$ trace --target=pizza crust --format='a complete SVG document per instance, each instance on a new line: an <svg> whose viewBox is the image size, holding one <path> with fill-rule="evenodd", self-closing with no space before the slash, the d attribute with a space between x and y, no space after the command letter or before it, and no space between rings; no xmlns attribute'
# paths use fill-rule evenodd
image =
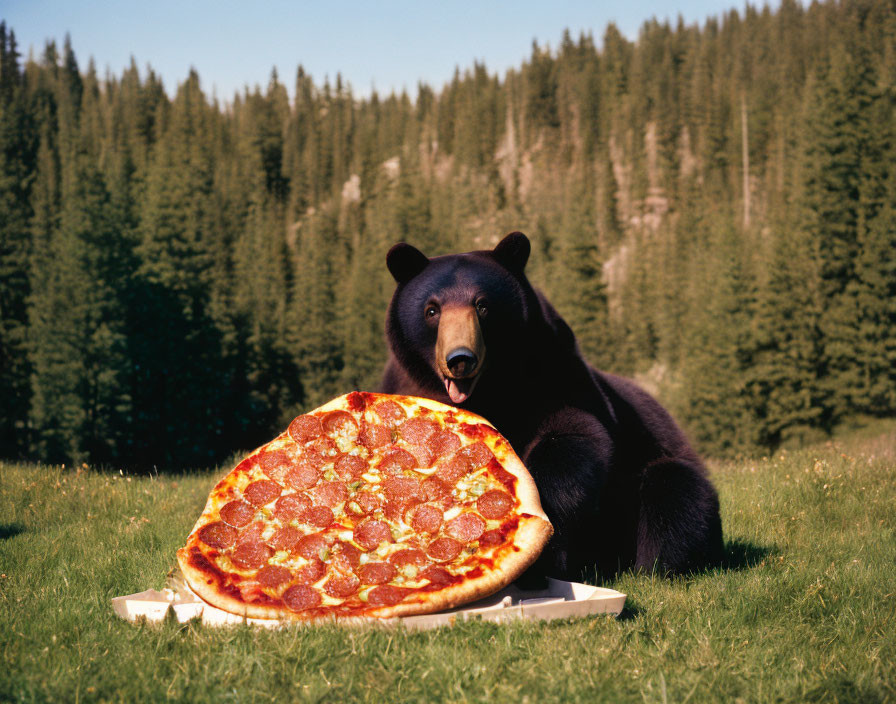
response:
<svg viewBox="0 0 896 704"><path fill-rule="evenodd" d="M479 439L487 445L504 470L515 477L515 494L520 505L513 510L518 522L509 545L505 544L498 562L478 575L433 591L417 590L395 605L365 608L363 612L347 616L332 614L321 617L319 609L297 612L276 604L248 603L218 588L217 579L194 565L190 555L195 551L203 555L206 549L198 539L198 529L216 518L226 499L221 499L218 489L229 485L240 466L261 451L288 447L293 441L286 432L255 450L220 481L212 492L184 547L177 551L178 563L190 588L206 602L231 613L250 618L301 621L328 619L371 620L438 612L486 597L513 582L535 561L553 533L553 528L543 510L534 480L506 440L483 418L465 410L427 399L400 395L364 394L379 400L392 399L408 408L422 407L441 414L450 412L458 422L478 427ZM349 394L336 398L310 413L320 414L335 410L355 411L348 402Z"/></svg>
<svg viewBox="0 0 896 704"><path fill-rule="evenodd" d="M521 549L511 555L495 569L473 579L469 579L434 592L420 592L395 605L366 610L363 614L341 618L364 619L379 619L439 612L486 597L503 588L518 578L537 558L541 551L529 552ZM310 616L284 608L272 606L261 606L244 602L216 589L213 581L202 571L190 564L188 548L181 548L177 553L177 560L189 586L199 597L213 606L247 618L299 620L322 620L318 615ZM544 545L553 533L552 525L537 515L520 522L514 544Z"/></svg>
<svg viewBox="0 0 896 704"><path fill-rule="evenodd" d="M245 602L217 589L214 580L209 578L205 572L194 567L190 562L188 546L177 551L177 561L191 590L205 601L215 607L231 613L250 618L273 619L301 619L301 614L282 607L270 606L260 606Z"/></svg>

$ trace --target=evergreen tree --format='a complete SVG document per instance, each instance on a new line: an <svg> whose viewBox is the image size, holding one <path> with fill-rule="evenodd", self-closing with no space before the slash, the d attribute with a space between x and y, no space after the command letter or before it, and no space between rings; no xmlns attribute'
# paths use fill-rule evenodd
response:
<svg viewBox="0 0 896 704"><path fill-rule="evenodd" d="M210 151L204 139L209 110L195 73L181 86L172 107L171 126L158 142L148 175L140 225L139 266L132 290L131 315L128 339L129 355L134 364L131 393L135 409L133 443L129 453L144 465L174 463L178 466L212 463L220 458L236 420L231 416L231 377L222 357L222 333L211 317L209 307L212 258L209 245L213 238L209 196L212 185Z"/></svg>
<svg viewBox="0 0 896 704"><path fill-rule="evenodd" d="M825 300L826 313L821 323L824 338L825 366L820 382L826 389L832 403L826 410L821 424L828 430L852 409L852 398L861 373L853 351L859 320L854 294L860 223L874 221L882 204L885 175L880 171L884 157L876 131L878 127L872 117L875 111L875 74L864 47L851 52L844 47L834 47L829 67L821 73L812 96L807 124L805 182L803 199L805 218L804 227L818 243L822 296Z"/></svg>
<svg viewBox="0 0 896 704"><path fill-rule="evenodd" d="M332 213L322 212L304 221L301 228L295 263L296 304L289 309L288 346L293 350L305 393L305 408L312 408L340 393L338 382L343 365L342 348L335 285L343 270L335 266L336 220Z"/></svg>
<svg viewBox="0 0 896 704"><path fill-rule="evenodd" d="M31 418L35 428L40 456L52 461L81 461L89 457L102 463L115 460L130 406L124 381L128 366L125 351L122 310L113 285L119 272L114 261L116 232L109 218L108 196L101 174L90 165L89 155L82 153L73 157L63 180L63 206L58 230L54 231L48 244L40 287L34 289L31 304L31 347L33 403Z"/></svg>
<svg viewBox="0 0 896 704"><path fill-rule="evenodd" d="M855 357L856 373L851 390L854 407L860 411L877 415L892 415L896 410L896 178L891 174L883 205L869 223L860 223L859 238L859 256L856 263L857 277L850 292L854 298L858 328L852 351Z"/></svg>
<svg viewBox="0 0 896 704"><path fill-rule="evenodd" d="M783 227L775 233L769 266L767 285L759 294L748 353L752 363L746 375L746 389L758 435L758 443L772 449L783 443L810 437L822 426L824 416L830 413L830 396L819 382L824 368L822 321L826 314L824 298L821 293L821 276L816 242L796 226Z"/></svg>
<svg viewBox="0 0 896 704"><path fill-rule="evenodd" d="M603 264L598 245L593 193L589 182L581 180L568 186L569 197L561 227L564 235L551 278L551 298L577 337L581 350L590 363L602 368L611 364L614 344L609 329L606 286L603 280Z"/></svg>
<svg viewBox="0 0 896 704"><path fill-rule="evenodd" d="M0 22L0 337L0 397L5 401L0 406L0 444L12 457L27 451L26 423L29 406L29 375L27 348L28 321L26 304L29 294L29 267L31 255L30 221L32 217L30 199L37 163L37 143L33 119L29 111L14 33L6 29L5 23Z"/></svg>
<svg viewBox="0 0 896 704"><path fill-rule="evenodd" d="M560 121L557 100L557 81L554 69L554 63L548 51L539 47L537 43L533 42L530 60L525 72L526 88L526 119L535 131L544 128L556 128L560 126Z"/></svg>
<svg viewBox="0 0 896 704"><path fill-rule="evenodd" d="M290 186L288 214L293 221L304 214L311 205L317 202L317 142L318 136L317 119L318 109L313 82L300 65L296 75L294 106L289 117L283 148L283 169Z"/></svg>
<svg viewBox="0 0 896 704"><path fill-rule="evenodd" d="M714 293L705 298L703 286L692 288L689 311L684 319L687 350L681 358L681 382L687 396L683 417L689 430L703 447L726 454L749 448L755 444L754 428L745 391L746 371L751 365L749 354L749 325L751 285L743 268L743 260L737 231L729 225L714 228L712 256L690 271L691 275L702 279L701 283Z"/></svg>
<svg viewBox="0 0 896 704"><path fill-rule="evenodd" d="M385 253L391 245L391 228L380 225L378 208L372 207L356 215L355 226L350 228L353 233L344 274L337 283L340 289L339 317L345 362L340 375L340 388L373 390L377 388L386 356L384 340L384 327L385 311L391 289L391 277L385 268Z"/></svg>
<svg viewBox="0 0 896 704"><path fill-rule="evenodd" d="M303 399L303 391L298 368L287 345L287 335L289 296L288 263L281 208L268 191L267 167L262 167L256 178L244 228L234 245L231 285L232 305L230 313L234 322L234 344L237 349L234 364L234 400L240 421L240 439L246 447L261 444L270 433L288 423L295 415ZM259 161L264 164L264 150Z"/></svg>

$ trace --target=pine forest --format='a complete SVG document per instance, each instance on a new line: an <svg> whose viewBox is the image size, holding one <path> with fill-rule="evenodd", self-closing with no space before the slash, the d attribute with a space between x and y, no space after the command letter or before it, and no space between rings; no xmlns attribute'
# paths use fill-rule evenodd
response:
<svg viewBox="0 0 896 704"><path fill-rule="evenodd" d="M120 75L99 76L92 61L78 63L72 39L48 41L39 57L23 58L10 25L0 28L0 456L48 462L85 462L142 470L204 467L273 438L295 414L354 388L375 390L386 355L384 316L394 286L384 256L397 241L408 241L430 255L492 247L507 231L522 230L534 243L528 273L571 325L587 358L600 368L635 378L665 403L704 452L716 456L763 451L822 437L856 419L896 415L896 4L891 0L830 0L809 5L784 0L777 9L748 7L695 25L646 22L633 42L610 24L600 37L563 35L554 47L533 44L527 61L500 77L481 64L458 68L451 83L406 94L355 96L341 77L316 79L299 67L289 88L280 75L224 101L207 95L195 71L174 88L134 62Z"/></svg>

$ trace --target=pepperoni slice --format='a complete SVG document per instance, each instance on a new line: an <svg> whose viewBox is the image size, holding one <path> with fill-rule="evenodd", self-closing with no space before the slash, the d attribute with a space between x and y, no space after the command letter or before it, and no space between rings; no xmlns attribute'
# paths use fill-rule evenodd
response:
<svg viewBox="0 0 896 704"><path fill-rule="evenodd" d="M440 429L429 441L429 446L435 454L436 458L441 458L455 452L461 447L462 443L460 437L454 433L446 429Z"/></svg>
<svg viewBox="0 0 896 704"><path fill-rule="evenodd" d="M389 428L383 425L368 423L363 420L358 438L360 443L369 449L373 449L385 446L392 442L392 434Z"/></svg>
<svg viewBox="0 0 896 704"><path fill-rule="evenodd" d="M425 445L433 435L435 435L440 429L439 424L432 420L420 416L409 419L397 428L399 436L409 444L414 445Z"/></svg>
<svg viewBox="0 0 896 704"><path fill-rule="evenodd" d="M360 579L363 584L373 585L386 584L392 580L397 574L397 570L395 566L387 562L370 562L360 566L357 572Z"/></svg>
<svg viewBox="0 0 896 704"><path fill-rule="evenodd" d="M295 552L299 555L307 559L320 559L321 552L328 549L330 543L322 533L316 533L315 534L307 535L301 538L297 543L295 547Z"/></svg>
<svg viewBox="0 0 896 704"><path fill-rule="evenodd" d="M218 549L223 549L228 547L233 544L237 537L238 531L233 527L221 521L216 521L203 526L200 530L198 536L199 540L210 547Z"/></svg>
<svg viewBox="0 0 896 704"><path fill-rule="evenodd" d="M444 586L453 583L455 579L445 568L435 565L431 565L421 572L419 576L422 578L428 579L433 586Z"/></svg>
<svg viewBox="0 0 896 704"><path fill-rule="evenodd" d="M343 542L339 542L332 549L333 558L334 562L340 562L347 571L357 567L360 563L361 550L349 543Z"/></svg>
<svg viewBox="0 0 896 704"><path fill-rule="evenodd" d="M282 483L285 475L289 470L292 464L292 459L288 453L284 450L264 451L259 458L259 464L264 474L278 483Z"/></svg>
<svg viewBox="0 0 896 704"><path fill-rule="evenodd" d="M323 434L323 429L320 421L317 417L309 415L301 415L294 419L291 423L288 429L289 436L297 443L301 445Z"/></svg>
<svg viewBox="0 0 896 704"><path fill-rule="evenodd" d="M245 498L253 505L260 507L272 502L279 497L282 492L282 487L274 481L268 480L259 480L249 484L244 491Z"/></svg>
<svg viewBox="0 0 896 704"><path fill-rule="evenodd" d="M338 448L334 440L327 436L323 436L310 442L305 446L303 455L315 467L320 467L335 459L339 452Z"/></svg>
<svg viewBox="0 0 896 704"><path fill-rule="evenodd" d="M406 566L422 567L428 563L427 557L422 550L415 548L411 548L398 551L388 557L388 561L393 564L396 568L400 569Z"/></svg>
<svg viewBox="0 0 896 704"><path fill-rule="evenodd" d="M236 542L238 544L246 542L256 542L260 541L263 532L265 528L265 523L260 520L254 522L248 527L240 531Z"/></svg>
<svg viewBox="0 0 896 704"><path fill-rule="evenodd" d="M470 464L465 458L459 457L457 452L453 457L440 462L434 476L449 485L454 486L458 480L466 474L470 469Z"/></svg>
<svg viewBox="0 0 896 704"><path fill-rule="evenodd" d="M369 468L367 461L357 455L343 454L335 461L334 470L338 477L344 481L350 481L356 479Z"/></svg>
<svg viewBox="0 0 896 704"><path fill-rule="evenodd" d="M352 595L356 593L360 586L360 580L353 574L346 574L338 573L331 576L324 585L324 590L330 595L339 598L344 598Z"/></svg>
<svg viewBox="0 0 896 704"><path fill-rule="evenodd" d="M449 520L445 525L445 530L446 534L462 542L470 542L479 538L485 530L486 526L485 522L481 517L474 513L465 512Z"/></svg>
<svg viewBox="0 0 896 704"><path fill-rule="evenodd" d="M441 537L433 541L427 548L427 555L438 562L447 562L456 558L461 552L463 548L463 544L459 541L450 537Z"/></svg>
<svg viewBox="0 0 896 704"><path fill-rule="evenodd" d="M387 451L384 457L377 466L380 469L391 474L399 474L403 471L407 471L413 469L416 465L417 460L412 454L402 448L394 447Z"/></svg>
<svg viewBox="0 0 896 704"><path fill-rule="evenodd" d="M256 569L267 563L274 551L262 541L251 541L242 542L237 545L232 554L231 558L234 564L240 567L248 569Z"/></svg>
<svg viewBox="0 0 896 704"><path fill-rule="evenodd" d="M407 447L416 460L415 467L428 468L432 466L436 458L436 454L430 446L423 444L411 444Z"/></svg>
<svg viewBox="0 0 896 704"><path fill-rule="evenodd" d="M445 505L450 505L453 501L453 499L450 485L437 477L432 476L426 478L422 484L424 495L427 501L437 501Z"/></svg>
<svg viewBox="0 0 896 704"><path fill-rule="evenodd" d="M323 481L311 491L315 504L323 505L332 508L343 502L348 498L349 494L348 490L343 482L339 481Z"/></svg>
<svg viewBox="0 0 896 704"><path fill-rule="evenodd" d="M405 409L395 401L387 400L374 406L374 411L383 421L388 426L393 427L406 418L407 416Z"/></svg>
<svg viewBox="0 0 896 704"><path fill-rule="evenodd" d="M466 459L470 464L470 469L475 469L484 466L495 456L483 441L477 441L459 450L455 455Z"/></svg>
<svg viewBox="0 0 896 704"><path fill-rule="evenodd" d="M303 536L302 531L292 525L288 525L276 531L271 537L267 543L276 550L292 550Z"/></svg>
<svg viewBox="0 0 896 704"><path fill-rule="evenodd" d="M289 486L295 489L302 490L310 488L316 484L320 478L320 473L318 469L306 463L302 463L290 470L284 477L285 483Z"/></svg>
<svg viewBox="0 0 896 704"><path fill-rule="evenodd" d="M300 584L312 584L322 578L326 572L326 565L318 558L314 558L307 564L295 570L294 575L295 581Z"/></svg>
<svg viewBox="0 0 896 704"><path fill-rule="evenodd" d="M256 578L259 583L262 587L273 588L290 581L293 577L292 573L288 568L277 565L266 565L258 571Z"/></svg>
<svg viewBox="0 0 896 704"><path fill-rule="evenodd" d="M304 584L299 584L293 586L286 590L282 596L283 603L290 609L294 611L301 611L313 608L319 606L321 602L321 595L314 589Z"/></svg>
<svg viewBox="0 0 896 704"><path fill-rule="evenodd" d="M303 520L312 525L322 528L328 527L334 522L335 518L332 510L328 506L315 505L305 511L303 515Z"/></svg>
<svg viewBox="0 0 896 704"><path fill-rule="evenodd" d="M383 482L383 491L388 501L401 501L409 499L414 499L423 500L424 494L420 481L412 477L399 476L386 478Z"/></svg>
<svg viewBox="0 0 896 704"><path fill-rule="evenodd" d="M431 504L423 504L413 508L410 513L410 525L416 532L434 534L438 532L442 524L443 518L443 514L442 510Z"/></svg>
<svg viewBox="0 0 896 704"><path fill-rule="evenodd" d="M424 496L419 480L409 477L388 477L383 483L383 488L386 499L385 513L388 518L395 520L401 520L408 508L421 502Z"/></svg>
<svg viewBox="0 0 896 704"><path fill-rule="evenodd" d="M284 464L289 465L291 461L290 455L283 449L277 449L275 450L264 450L259 456L259 464L261 468L265 472L270 469L274 469Z"/></svg>
<svg viewBox="0 0 896 704"><path fill-rule="evenodd" d="M311 500L303 494L297 493L280 496L275 505L274 512L274 517L284 523L297 519L309 508L312 506Z"/></svg>
<svg viewBox="0 0 896 704"><path fill-rule="evenodd" d="M394 501L387 501L384 507L384 513L385 517L392 521L398 521L402 520L407 511L420 503L420 499L414 498L408 498Z"/></svg>
<svg viewBox="0 0 896 704"><path fill-rule="evenodd" d="M383 585L372 589L368 595L368 603L373 606L389 606L394 605L402 601L408 593L408 589L397 587L390 585Z"/></svg>
<svg viewBox="0 0 896 704"><path fill-rule="evenodd" d="M498 519L504 516L514 504L514 500L508 493L498 490L490 490L481 495L477 501L477 508L480 514L487 519Z"/></svg>
<svg viewBox="0 0 896 704"><path fill-rule="evenodd" d="M220 510L220 516L223 521L229 525L238 528L244 527L250 523L254 517L256 510L254 507L240 500L234 500L224 505Z"/></svg>
<svg viewBox="0 0 896 704"><path fill-rule="evenodd" d="M354 528L353 536L356 543L368 551L376 549L383 542L393 542L392 532L390 526L385 522L371 519L363 522Z"/></svg>
<svg viewBox="0 0 896 704"><path fill-rule="evenodd" d="M352 440L356 439L358 435L359 429L358 423L351 414L343 410L335 410L324 415L321 422L325 433L333 437L340 435Z"/></svg>

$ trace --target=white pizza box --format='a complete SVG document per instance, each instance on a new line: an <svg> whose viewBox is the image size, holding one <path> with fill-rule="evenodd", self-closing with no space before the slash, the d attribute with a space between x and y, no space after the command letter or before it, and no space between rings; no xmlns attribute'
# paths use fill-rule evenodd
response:
<svg viewBox="0 0 896 704"><path fill-rule="evenodd" d="M627 595L611 589L548 578L547 589L534 591L522 590L513 585L481 600L439 613L383 619L361 618L340 619L338 623L347 625L376 624L391 626L400 625L408 629L426 629L455 624L460 621L477 620L496 622L525 619L546 621L560 618L581 617L603 614L620 615ZM171 612L180 623L199 617L204 625L233 625L245 623L274 627L304 622L298 621L248 618L229 613L207 604L187 586L178 571L169 578L169 586L161 591L151 590L112 599L113 609L117 615L131 621L161 622Z"/></svg>

